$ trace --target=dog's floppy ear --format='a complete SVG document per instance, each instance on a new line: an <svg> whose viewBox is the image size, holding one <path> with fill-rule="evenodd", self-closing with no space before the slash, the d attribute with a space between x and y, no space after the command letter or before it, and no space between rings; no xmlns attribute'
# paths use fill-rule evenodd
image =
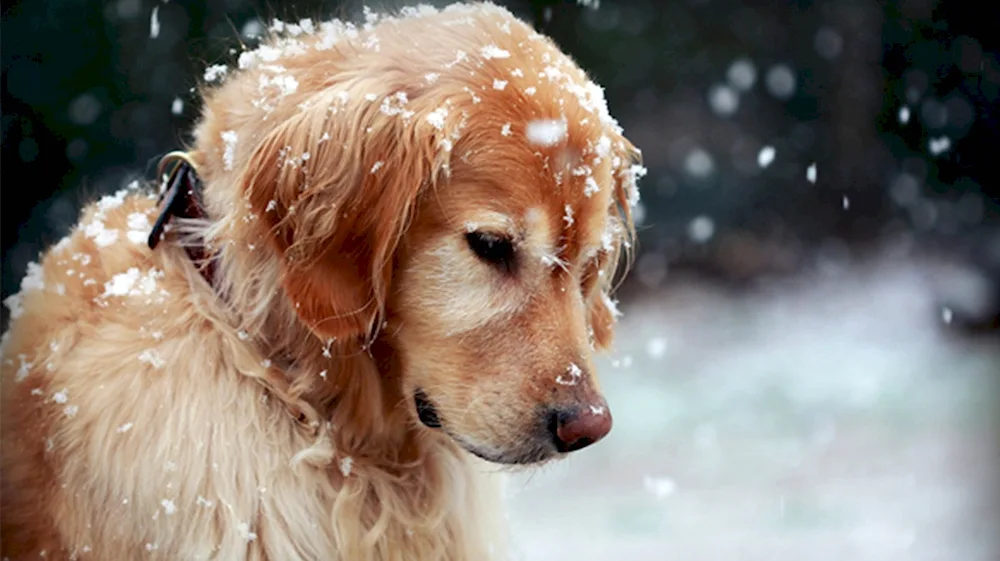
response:
<svg viewBox="0 0 1000 561"><path fill-rule="evenodd" d="M613 342L614 330L614 326L617 320L617 310L607 294L607 292L602 291L600 297L592 299L589 305L589 320L592 333L592 340L595 350L606 350L610 349Z"/></svg>
<svg viewBox="0 0 1000 561"><path fill-rule="evenodd" d="M242 188L254 219L282 261L284 291L302 321L321 337L343 339L370 334L381 319L390 285L395 251L412 215L419 192L436 181L449 164L446 133L453 124L443 109L429 107L429 100L409 100L404 93L374 97L370 92L385 89L387 85L355 84L338 90L328 89L311 97L296 113L277 125L256 148L245 172ZM441 119L429 114L436 109Z"/></svg>
<svg viewBox="0 0 1000 561"><path fill-rule="evenodd" d="M612 175L614 179L613 190L613 200L608 231L611 235L611 247L609 253L601 256L602 282L599 283L600 297L592 298L588 308L588 321L593 334L594 347L599 350L608 350L613 342L614 325L620 313L608 294L621 262L624 253L623 274L631 264L636 237L632 213L632 208L638 203L639 195L637 181L646 171L641 165L641 153L623 136L616 134L613 138L611 154Z"/></svg>

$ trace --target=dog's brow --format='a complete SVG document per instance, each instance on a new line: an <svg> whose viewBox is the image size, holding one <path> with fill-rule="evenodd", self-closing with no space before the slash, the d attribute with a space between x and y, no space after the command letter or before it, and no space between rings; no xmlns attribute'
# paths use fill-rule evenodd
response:
<svg viewBox="0 0 1000 561"><path fill-rule="evenodd" d="M495 212L485 212L476 215L473 219L465 221L464 225L467 232L473 232L479 230L497 230L507 232L511 234L515 234L515 222L506 214Z"/></svg>

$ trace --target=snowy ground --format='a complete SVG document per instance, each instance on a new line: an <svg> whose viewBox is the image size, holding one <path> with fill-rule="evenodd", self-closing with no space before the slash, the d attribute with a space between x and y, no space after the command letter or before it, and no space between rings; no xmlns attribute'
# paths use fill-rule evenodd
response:
<svg viewBox="0 0 1000 561"><path fill-rule="evenodd" d="M603 361L602 380L614 417L614 431L605 441L532 475L516 475L510 486L517 559L532 561L647 560L934 560L993 561L1000 553L1000 445L996 415L1000 382L1000 344L957 337L932 299L929 270L914 264L884 261L877 266L786 281L749 297L729 295L697 283L678 283L659 296L626 305L615 356Z"/></svg>

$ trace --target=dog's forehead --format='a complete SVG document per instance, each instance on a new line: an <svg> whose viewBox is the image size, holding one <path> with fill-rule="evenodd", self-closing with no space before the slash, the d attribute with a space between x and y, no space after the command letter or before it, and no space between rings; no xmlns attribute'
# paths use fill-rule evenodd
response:
<svg viewBox="0 0 1000 561"><path fill-rule="evenodd" d="M510 122L510 136L492 134L488 131L473 131L460 145L452 176L457 185L452 195L473 204L466 207L482 217L472 219L482 223L507 224L503 229L522 234L569 263L602 247L615 189L613 158L607 146L609 137L605 130L582 117L575 119L527 119ZM470 119L469 128L490 127L490 120Z"/></svg>
<svg viewBox="0 0 1000 561"><path fill-rule="evenodd" d="M458 18L452 30L464 36L469 43L455 46L454 57L446 47L436 54L440 60L441 85L447 84L450 111L465 115L453 136L454 144L450 167L451 180L465 190L474 185L486 187L455 196L470 203L469 196L475 196L479 201L466 208L480 207L501 212L522 229L548 233L549 246L558 247L563 258L572 259L601 245L614 195L616 166L614 144L621 130L609 113L602 89L592 82L584 71L552 41L515 20L508 14L489 10L476 12L471 20Z"/></svg>

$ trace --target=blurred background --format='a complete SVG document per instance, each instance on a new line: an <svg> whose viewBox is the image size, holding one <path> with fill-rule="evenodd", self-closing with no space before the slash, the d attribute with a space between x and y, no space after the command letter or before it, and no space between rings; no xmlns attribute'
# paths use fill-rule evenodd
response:
<svg viewBox="0 0 1000 561"><path fill-rule="evenodd" d="M603 381L616 421L611 438L537 474L516 474L511 488L517 559L753 559L992 560L1000 557L1000 400L1000 164L1000 2L882 1L593 0L574 2L498 1L551 36L603 85L612 111L643 155L650 174L643 180L638 260L619 292L624 313L615 354L603 360ZM2 27L2 297L16 292L28 262L72 227L80 205L137 177L151 177L158 156L180 146L200 108L192 92L207 65L232 61L243 44L253 46L271 19L358 17L362 1L36 0L4 3ZM370 1L375 10L413 3Z"/></svg>

